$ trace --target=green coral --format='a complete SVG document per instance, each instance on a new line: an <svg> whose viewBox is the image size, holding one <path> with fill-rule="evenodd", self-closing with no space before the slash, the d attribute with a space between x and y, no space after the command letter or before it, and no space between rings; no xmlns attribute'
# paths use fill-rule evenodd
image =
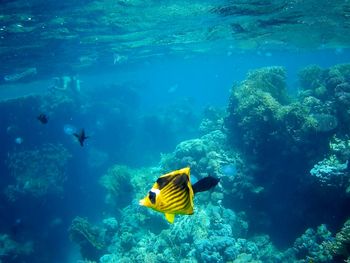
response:
<svg viewBox="0 0 350 263"><path fill-rule="evenodd" d="M268 93L280 103L284 104L289 101L286 86L286 78L285 69L282 67L267 67L261 69L255 70L248 73L247 79L245 82L245 86L250 88L253 93L255 89L256 90L260 90Z"/></svg>
<svg viewBox="0 0 350 263"><path fill-rule="evenodd" d="M334 66L330 68L329 73L328 72L329 77L333 78L335 77L339 78L343 81L345 81L350 75L350 65L349 63L345 63L343 64L339 64Z"/></svg>
<svg viewBox="0 0 350 263"><path fill-rule="evenodd" d="M299 82L302 89L305 94L314 95L316 90L321 88L325 86L323 82L322 84L323 76L325 72L322 68L317 65L311 65L302 69L298 72Z"/></svg>

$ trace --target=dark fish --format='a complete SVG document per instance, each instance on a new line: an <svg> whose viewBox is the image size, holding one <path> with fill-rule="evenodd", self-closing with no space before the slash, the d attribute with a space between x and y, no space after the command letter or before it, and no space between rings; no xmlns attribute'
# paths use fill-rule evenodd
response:
<svg viewBox="0 0 350 263"><path fill-rule="evenodd" d="M200 180L193 185L192 186L194 194L198 192L201 192L209 190L214 187L218 184L220 180L218 178L214 178L214 177L209 176Z"/></svg>
<svg viewBox="0 0 350 263"><path fill-rule="evenodd" d="M88 138L90 137L88 136L86 136L85 133L84 129L80 129L82 130L78 133L73 133L73 134L78 140L82 148L84 145L84 141Z"/></svg>
<svg viewBox="0 0 350 263"><path fill-rule="evenodd" d="M218 184L219 180L213 177L207 177L200 180L192 186L190 180L190 168L189 167L174 171L159 177L151 189L146 196L146 197L139 201L139 204L160 212L164 213L168 222L173 223L176 214L190 215L193 214L194 206L193 200L194 196L194 193L209 190Z"/></svg>
<svg viewBox="0 0 350 263"><path fill-rule="evenodd" d="M47 115L43 114L41 114L36 118L43 124L47 124L48 123L48 119Z"/></svg>

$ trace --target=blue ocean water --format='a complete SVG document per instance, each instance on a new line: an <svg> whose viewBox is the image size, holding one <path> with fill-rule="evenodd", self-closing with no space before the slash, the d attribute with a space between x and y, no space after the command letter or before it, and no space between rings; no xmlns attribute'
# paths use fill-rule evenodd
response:
<svg viewBox="0 0 350 263"><path fill-rule="evenodd" d="M1 4L0 45L0 218L0 262L80 262L340 262L349 261L350 221L349 199L350 187L350 55L348 30L350 5L345 1L164 1L121 0L117 1L29 1L5 1ZM168 180L163 184L158 177L190 166L190 179L184 172L169 174L166 179L178 174L182 180ZM191 194L192 185L200 182L205 184L206 191ZM174 223L168 222L164 214L175 214ZM139 200L149 198L150 205L140 206ZM47 123L40 120L39 115L47 116ZM188 212L193 205L194 212Z"/></svg>

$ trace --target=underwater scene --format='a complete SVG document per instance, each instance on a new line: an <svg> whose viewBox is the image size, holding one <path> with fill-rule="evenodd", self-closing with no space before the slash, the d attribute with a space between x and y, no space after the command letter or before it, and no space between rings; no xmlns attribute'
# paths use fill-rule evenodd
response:
<svg viewBox="0 0 350 263"><path fill-rule="evenodd" d="M0 7L0 263L178 263L287 263L350 262L350 0L191 0L10 0L2 0Z"/></svg>

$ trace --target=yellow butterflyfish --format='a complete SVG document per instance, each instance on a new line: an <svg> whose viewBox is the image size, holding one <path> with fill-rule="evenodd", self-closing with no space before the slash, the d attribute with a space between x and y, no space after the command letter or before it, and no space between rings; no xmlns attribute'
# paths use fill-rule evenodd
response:
<svg viewBox="0 0 350 263"><path fill-rule="evenodd" d="M139 204L160 212L164 213L168 222L173 223L176 214L190 215L193 214L194 210L193 198L195 193L205 191L210 189L218 184L219 179L209 176L202 179L192 185L190 179L190 168L189 167L171 172L161 176L157 179L152 188L148 193L145 198L139 201Z"/></svg>

